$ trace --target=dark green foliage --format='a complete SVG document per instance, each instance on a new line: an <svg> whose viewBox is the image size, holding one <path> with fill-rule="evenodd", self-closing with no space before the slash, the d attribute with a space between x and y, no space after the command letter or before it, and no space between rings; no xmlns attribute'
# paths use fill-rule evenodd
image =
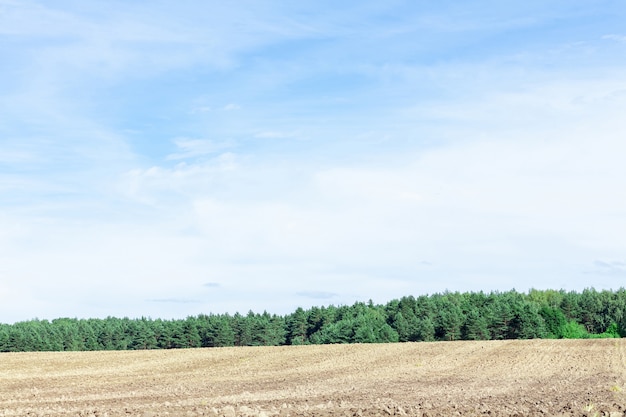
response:
<svg viewBox="0 0 626 417"><path fill-rule="evenodd" d="M360 343L380 343L395 342L399 341L399 336L396 330L391 327L386 321L386 316L383 310L374 306L370 303L367 307L359 312L354 318L354 338L353 342Z"/></svg>
<svg viewBox="0 0 626 417"><path fill-rule="evenodd" d="M608 326L608 327L606 331L596 336L598 336L604 338L618 338L622 337L620 333L618 325L614 322ZM592 337L594 336L596 335L592 335Z"/></svg>
<svg viewBox="0 0 626 417"><path fill-rule="evenodd" d="M424 341L426 342L435 340L435 328L433 322L431 318L427 316L417 319L416 324L415 341Z"/></svg>
<svg viewBox="0 0 626 417"><path fill-rule="evenodd" d="M285 344L286 335L285 324L285 319L279 316L264 312L262 315L255 315L250 313L248 317L252 320L252 328L253 338L252 345L265 346L273 346Z"/></svg>
<svg viewBox="0 0 626 417"><path fill-rule="evenodd" d="M481 313L479 309L475 307L471 307L466 316L465 322L462 328L462 335L465 340L487 340L490 336L486 318Z"/></svg>
<svg viewBox="0 0 626 417"><path fill-rule="evenodd" d="M563 295L560 307L561 310L568 320L570 319L574 319L581 316L580 303L581 295L575 292L570 292L566 293L563 293Z"/></svg>
<svg viewBox="0 0 626 417"><path fill-rule="evenodd" d="M299 308L292 314L284 316L250 312L246 315L201 315L180 320L114 318L92 319L61 318L50 321L37 319L13 324L0 324L0 352L41 351L154 349L236 346L259 346L331 343L370 343L459 340L626 337L626 290L610 291L597 291L591 288L580 293L550 290L543 291L532 289L527 294L514 291L486 293L465 293L453 292L415 297L409 296L381 305L359 302L351 306L313 307L307 310Z"/></svg>
<svg viewBox="0 0 626 417"><path fill-rule="evenodd" d="M158 347L156 336L154 329L150 325L150 323L147 319L143 318L142 319L129 322L128 330L130 335L131 342L128 349L139 350L154 349ZM88 350L94 350L93 348Z"/></svg>
<svg viewBox="0 0 626 417"><path fill-rule="evenodd" d="M307 315L303 309L299 306L294 313L286 317L287 335L288 343L294 345L303 345L308 343L308 330Z"/></svg>
<svg viewBox="0 0 626 417"><path fill-rule="evenodd" d="M231 324L232 319L228 316L210 315L199 315L197 324L202 347L219 347L234 346L235 342L235 333Z"/></svg>
<svg viewBox="0 0 626 417"><path fill-rule="evenodd" d="M180 330L174 334L175 343L177 348L192 348L201 347L201 340L196 322L196 320L192 317L188 317L186 320L182 321L179 328Z"/></svg>
<svg viewBox="0 0 626 417"><path fill-rule="evenodd" d="M547 305L543 305L539 312L543 318L545 323L546 331L546 337L551 338L563 338L562 331L563 327L566 325L567 321L566 317L560 309L551 307Z"/></svg>
<svg viewBox="0 0 626 417"><path fill-rule="evenodd" d="M516 339L524 339L543 338L547 336L544 318L540 315L538 306L533 303L525 303L517 313L514 322L514 327L513 334Z"/></svg>
<svg viewBox="0 0 626 417"><path fill-rule="evenodd" d="M461 339L461 329L465 320L465 316L460 306L462 295L458 293L449 293L447 292L441 295L433 295L436 312L434 319L435 335L438 340L446 340L451 341Z"/></svg>
<svg viewBox="0 0 626 417"><path fill-rule="evenodd" d="M402 342L406 342L410 340L413 333L408 320L403 316L402 312L398 311L393 317L391 322L391 326L396 329L398 336L398 340Z"/></svg>
<svg viewBox="0 0 626 417"><path fill-rule="evenodd" d="M311 336L311 342L315 344L334 344L349 343L353 342L354 336L354 323L352 319L347 318L328 325L319 330L312 335Z"/></svg>
<svg viewBox="0 0 626 417"><path fill-rule="evenodd" d="M513 329L512 325L515 317L515 311L517 307L516 293L514 292L492 294L490 303L488 309L488 314L490 318L489 329L493 339L497 340L504 339L511 339L513 336Z"/></svg>
<svg viewBox="0 0 626 417"><path fill-rule="evenodd" d="M390 326L387 322L387 317L383 308L379 306L375 306L370 302L369 304L357 303L350 307L341 307L336 313L339 320L323 327L312 335L310 339L311 343L373 343L396 342L399 340L397 331Z"/></svg>
<svg viewBox="0 0 626 417"><path fill-rule="evenodd" d="M233 323L232 325L235 337L235 346L251 346L253 342L252 325L253 325L254 313L250 312L246 318L238 313L237 312L233 318Z"/></svg>

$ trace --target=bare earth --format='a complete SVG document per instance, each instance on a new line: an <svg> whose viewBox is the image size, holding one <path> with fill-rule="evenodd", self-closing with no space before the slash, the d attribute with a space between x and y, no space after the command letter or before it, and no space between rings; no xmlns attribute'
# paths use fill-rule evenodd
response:
<svg viewBox="0 0 626 417"><path fill-rule="evenodd" d="M626 416L626 339L557 340L456 342L285 347L223 348L158 351L57 353L0 353L0 416L203 416L387 416L392 415L437 416Z"/></svg>

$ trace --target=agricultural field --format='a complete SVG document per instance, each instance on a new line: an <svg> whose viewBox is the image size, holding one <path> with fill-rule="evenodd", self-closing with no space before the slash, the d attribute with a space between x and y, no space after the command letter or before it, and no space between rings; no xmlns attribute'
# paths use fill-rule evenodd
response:
<svg viewBox="0 0 626 417"><path fill-rule="evenodd" d="M227 416L387 416L391 415L438 416L626 416L626 339L599 339L595 340L530 340L455 342L219 348L140 351L0 353L0 416Z"/></svg>

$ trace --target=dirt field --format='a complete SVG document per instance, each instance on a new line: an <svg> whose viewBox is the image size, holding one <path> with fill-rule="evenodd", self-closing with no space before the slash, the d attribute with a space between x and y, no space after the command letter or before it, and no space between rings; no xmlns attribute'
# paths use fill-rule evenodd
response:
<svg viewBox="0 0 626 417"><path fill-rule="evenodd" d="M374 345L343 345L291 347L226 348L161 351L0 354L0 416L202 416L373 416L377 415L462 416L626 416L626 339L589 340L415 343Z"/></svg>

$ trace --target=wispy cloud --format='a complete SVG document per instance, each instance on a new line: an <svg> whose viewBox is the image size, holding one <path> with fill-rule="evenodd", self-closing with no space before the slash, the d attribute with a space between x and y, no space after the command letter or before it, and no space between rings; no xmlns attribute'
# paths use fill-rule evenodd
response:
<svg viewBox="0 0 626 417"><path fill-rule="evenodd" d="M334 298L338 296L338 294L330 292L318 291L302 291L297 293L298 296L307 298L320 299L330 299Z"/></svg>
<svg viewBox="0 0 626 417"><path fill-rule="evenodd" d="M156 303L164 303L183 304L197 304L201 302L199 300L182 298L163 298L161 299L152 299L148 300L148 301Z"/></svg>
<svg viewBox="0 0 626 417"><path fill-rule="evenodd" d="M626 35L608 34L610 35L605 35L601 38L615 41L622 43L626 43Z"/></svg>
<svg viewBox="0 0 626 417"><path fill-rule="evenodd" d="M177 138L173 141L178 148L178 152L170 154L165 158L168 160L179 160L192 158L209 155L221 152L228 148L232 148L234 144L228 141L220 142L204 139Z"/></svg>
<svg viewBox="0 0 626 417"><path fill-rule="evenodd" d="M626 275L626 262L617 261L613 261L595 260L593 263L594 268L586 272L591 274L614 275Z"/></svg>
<svg viewBox="0 0 626 417"><path fill-rule="evenodd" d="M299 133L297 132L273 131L269 130L267 131L262 131L255 134L254 137L262 139L280 139L293 138L299 136Z"/></svg>

